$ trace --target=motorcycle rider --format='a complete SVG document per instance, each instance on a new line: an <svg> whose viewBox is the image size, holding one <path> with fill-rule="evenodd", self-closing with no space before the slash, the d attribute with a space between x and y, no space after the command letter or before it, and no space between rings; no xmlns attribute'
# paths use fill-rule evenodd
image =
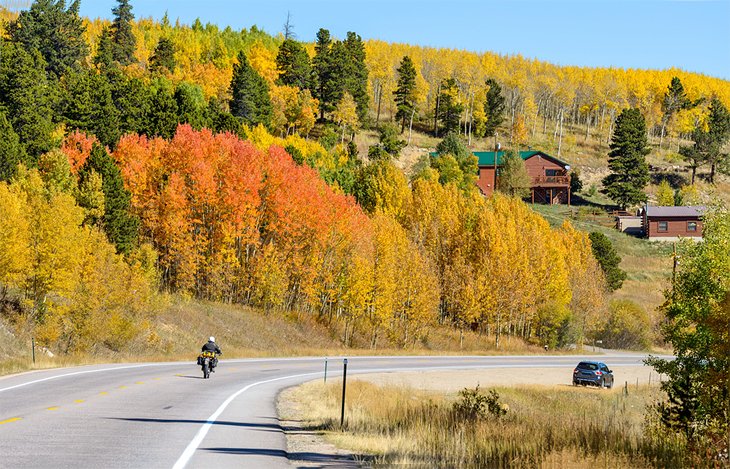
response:
<svg viewBox="0 0 730 469"><path fill-rule="evenodd" d="M202 345L202 352L212 352L218 355L222 355L222 352L219 346L215 342L215 337L211 336L206 344ZM216 357L212 359L211 367L211 371L214 372L214 368L218 365L218 358Z"/></svg>

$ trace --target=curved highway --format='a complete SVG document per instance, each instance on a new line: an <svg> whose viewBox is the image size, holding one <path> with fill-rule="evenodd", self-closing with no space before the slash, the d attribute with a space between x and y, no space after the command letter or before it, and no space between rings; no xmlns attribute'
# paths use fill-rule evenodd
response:
<svg viewBox="0 0 730 469"><path fill-rule="evenodd" d="M289 458L299 459L286 451L286 438L276 415L276 396L285 388L322 377L324 369L324 358L224 359L210 380L203 380L200 368L192 362L102 365L38 371L0 378L0 468L184 468L215 467L290 468ZM348 374L426 370L557 367L565 368L567 382L579 356L473 356L423 357L355 357L349 359ZM600 356L612 366L642 366L643 355L617 354ZM329 358L328 376L342 375L342 358Z"/></svg>

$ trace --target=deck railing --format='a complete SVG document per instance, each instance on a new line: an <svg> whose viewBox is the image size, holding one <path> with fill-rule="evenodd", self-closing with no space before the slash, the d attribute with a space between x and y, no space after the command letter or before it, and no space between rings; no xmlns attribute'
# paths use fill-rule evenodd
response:
<svg viewBox="0 0 730 469"><path fill-rule="evenodd" d="M560 176L537 176L532 178L532 185L537 186L544 184L559 185L570 185L570 177L565 175Z"/></svg>

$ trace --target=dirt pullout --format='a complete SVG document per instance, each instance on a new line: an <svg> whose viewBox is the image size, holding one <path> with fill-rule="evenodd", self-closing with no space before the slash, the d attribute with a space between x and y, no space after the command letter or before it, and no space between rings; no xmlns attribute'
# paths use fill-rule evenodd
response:
<svg viewBox="0 0 730 469"><path fill-rule="evenodd" d="M541 368L504 369L494 369L459 371L423 371L369 374L354 376L353 379L358 379L381 385L405 386L423 390L451 393L455 393L464 388L473 388L478 385L482 388L501 386L535 385L550 386L572 385L572 368ZM624 367L613 367L615 382L614 388L639 384L657 383L659 376L651 367L643 366L636 366Z"/></svg>

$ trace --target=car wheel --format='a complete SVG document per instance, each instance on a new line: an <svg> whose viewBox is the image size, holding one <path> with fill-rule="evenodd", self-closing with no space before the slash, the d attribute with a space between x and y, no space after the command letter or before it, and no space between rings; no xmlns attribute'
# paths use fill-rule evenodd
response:
<svg viewBox="0 0 730 469"><path fill-rule="evenodd" d="M598 387L602 389L604 386L604 380L602 377L597 384L598 386Z"/></svg>
<svg viewBox="0 0 730 469"><path fill-rule="evenodd" d="M608 383L606 387L609 389L611 389L613 387L614 381L612 380L611 379L610 383Z"/></svg>

